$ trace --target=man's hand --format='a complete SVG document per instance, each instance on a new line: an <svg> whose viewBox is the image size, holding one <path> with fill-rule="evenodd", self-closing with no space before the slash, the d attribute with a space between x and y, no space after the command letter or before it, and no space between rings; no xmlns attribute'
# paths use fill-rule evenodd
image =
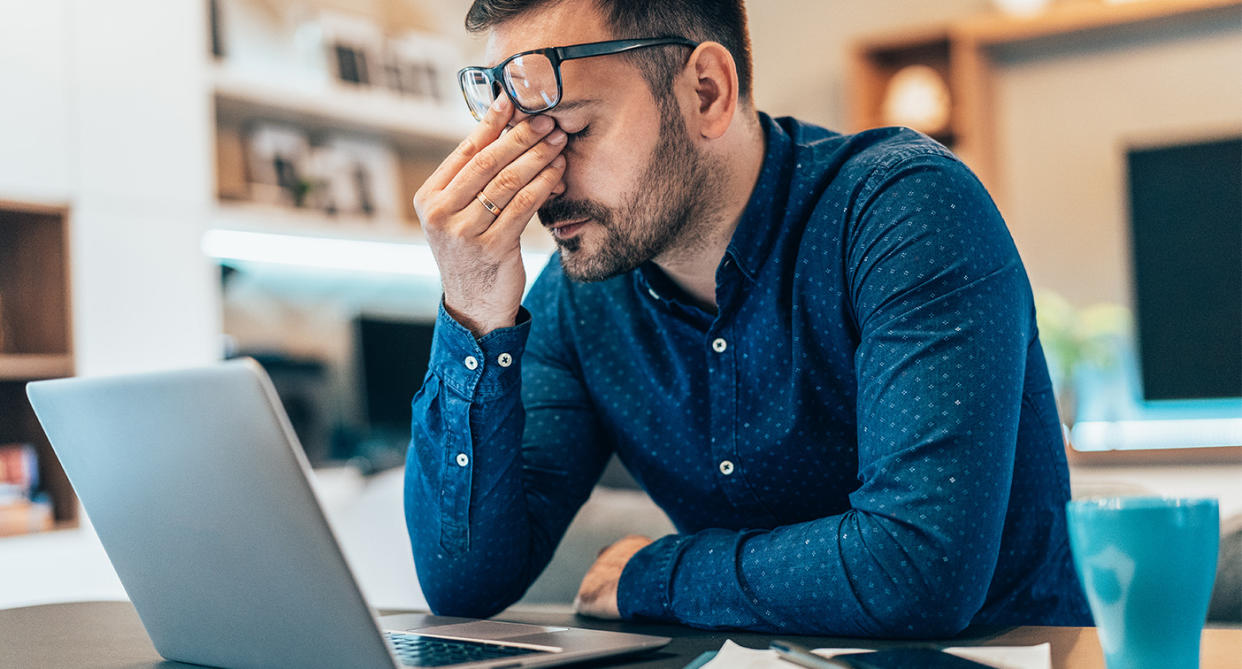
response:
<svg viewBox="0 0 1242 669"><path fill-rule="evenodd" d="M563 191L565 132L556 129L552 117L536 116L524 120L502 133L514 115L512 103L502 94L476 128L420 187L414 198L414 206L440 271L448 313L479 337L493 330L514 325L525 285L525 272L520 252L520 235L539 207L555 194ZM478 197L480 193L500 211L494 214Z"/></svg>
<svg viewBox="0 0 1242 669"><path fill-rule="evenodd" d="M654 540L647 537L638 535L630 535L603 549L584 577L575 601L575 609L580 614L597 618L612 619L620 618L617 597L619 580L626 565L632 556Z"/></svg>

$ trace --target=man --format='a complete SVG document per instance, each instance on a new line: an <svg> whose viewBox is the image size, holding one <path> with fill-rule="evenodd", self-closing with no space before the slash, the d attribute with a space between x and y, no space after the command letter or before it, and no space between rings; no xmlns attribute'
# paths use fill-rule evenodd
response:
<svg viewBox="0 0 1242 669"><path fill-rule="evenodd" d="M428 601L436 613L488 617L518 599L542 569L614 452L679 529L664 538L626 537L603 552L582 581L577 607L588 615L791 633L934 637L954 635L970 624L1090 624L1070 560L1064 518L1068 481L1060 432L1024 269L1004 224L979 182L947 150L911 130L885 129L849 136L755 111L742 0L636 3L619 0L476 0L467 17L467 29L487 32L487 67L462 70L463 92L481 124L417 191L415 206L441 270L444 293L428 377L414 401L413 439L407 462L406 512L415 558ZM521 231L535 212L560 248L522 306Z"/></svg>

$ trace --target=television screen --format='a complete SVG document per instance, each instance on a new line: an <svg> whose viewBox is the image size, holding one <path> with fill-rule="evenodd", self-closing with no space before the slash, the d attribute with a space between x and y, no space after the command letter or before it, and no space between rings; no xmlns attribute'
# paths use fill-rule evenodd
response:
<svg viewBox="0 0 1242 669"><path fill-rule="evenodd" d="M1144 398L1150 400L1226 398L1242 397L1242 137L1133 150L1128 152L1129 195L1138 343Z"/></svg>
<svg viewBox="0 0 1242 669"><path fill-rule="evenodd" d="M358 319L356 328L359 352L359 373L367 421L373 430L409 433L411 419L411 399L421 386L428 368L434 323L428 322L416 322L376 318L363 316Z"/></svg>

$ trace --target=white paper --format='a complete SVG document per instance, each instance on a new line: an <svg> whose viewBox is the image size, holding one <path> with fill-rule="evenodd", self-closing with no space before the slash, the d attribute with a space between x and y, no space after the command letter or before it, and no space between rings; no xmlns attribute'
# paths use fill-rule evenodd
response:
<svg viewBox="0 0 1242 669"><path fill-rule="evenodd" d="M1044 643L1033 646L991 647L966 647L946 648L945 652L1001 669L1051 669L1050 644ZM759 650L741 646L728 639L722 646L713 660L706 664L703 669L790 669L792 665L780 659L775 651L768 649ZM866 649L836 648L818 648L811 652L824 657L830 657L840 654L862 652L870 652Z"/></svg>

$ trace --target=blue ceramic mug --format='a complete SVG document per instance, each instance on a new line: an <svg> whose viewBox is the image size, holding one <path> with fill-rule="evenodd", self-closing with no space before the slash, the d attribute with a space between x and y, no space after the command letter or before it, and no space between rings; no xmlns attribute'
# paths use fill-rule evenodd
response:
<svg viewBox="0 0 1242 669"><path fill-rule="evenodd" d="M1066 504L1069 535L1076 570L1086 593L1108 669L1195 668L1199 666L1201 632L1206 619L1215 574L1220 534L1218 502L1214 499L1183 499L1135 497L1074 500Z"/></svg>

